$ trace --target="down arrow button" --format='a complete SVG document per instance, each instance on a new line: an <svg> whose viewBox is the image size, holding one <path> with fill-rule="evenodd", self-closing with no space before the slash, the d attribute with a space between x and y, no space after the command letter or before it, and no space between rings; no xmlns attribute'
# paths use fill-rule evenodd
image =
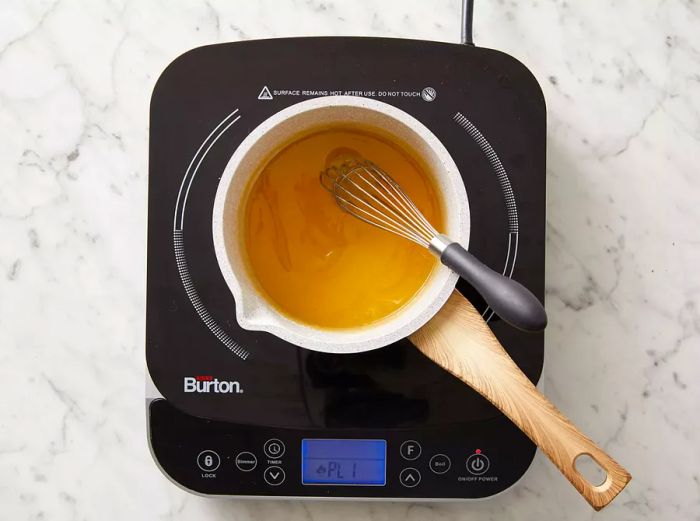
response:
<svg viewBox="0 0 700 521"><path fill-rule="evenodd" d="M277 466L271 466L266 469L263 476L266 483L272 486L277 486L283 483L285 479L285 473L283 469Z"/></svg>

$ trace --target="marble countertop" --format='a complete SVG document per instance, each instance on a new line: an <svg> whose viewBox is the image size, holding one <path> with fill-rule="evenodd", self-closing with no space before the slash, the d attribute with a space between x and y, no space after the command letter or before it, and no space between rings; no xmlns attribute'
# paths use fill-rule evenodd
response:
<svg viewBox="0 0 700 521"><path fill-rule="evenodd" d="M700 457L698 401L700 386L700 4L685 0L566 2L550 0L476 2L475 39L478 45L504 50L525 62L541 83L548 103L547 304L550 316L545 372L546 392L559 407L633 473L633 483L604 511L596 515L545 458L538 456L530 471L512 490L492 500L458 504L254 501L214 500L189 495L167 481L153 463L146 444L144 408L144 319L148 106L153 84L164 67L181 52L208 43L279 36L310 35L369 35L418 38L455 42L459 39L460 2L387 0L145 1L14 0L0 3L0 382L0 517L10 519L321 520L463 520L698 519L700 515Z"/></svg>

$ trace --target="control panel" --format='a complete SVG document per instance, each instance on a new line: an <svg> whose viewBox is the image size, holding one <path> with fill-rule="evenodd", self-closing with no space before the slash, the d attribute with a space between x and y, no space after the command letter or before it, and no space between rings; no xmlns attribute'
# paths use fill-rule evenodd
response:
<svg viewBox="0 0 700 521"><path fill-rule="evenodd" d="M164 400L155 400L149 406L149 429L152 451L162 470L172 479L186 488L204 494L242 496L356 497L379 498L470 498L487 497L508 488L524 474L533 459L535 446L509 422L502 417L472 425L449 426L445 428L371 430L367 429L290 429L239 425L197 418L183 413Z"/></svg>

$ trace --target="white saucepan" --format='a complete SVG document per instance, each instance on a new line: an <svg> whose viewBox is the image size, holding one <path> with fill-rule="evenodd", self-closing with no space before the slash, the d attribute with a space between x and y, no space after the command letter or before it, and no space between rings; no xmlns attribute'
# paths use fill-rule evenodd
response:
<svg viewBox="0 0 700 521"><path fill-rule="evenodd" d="M357 124L395 136L418 154L434 176L445 214L446 234L467 247L469 242L470 219L467 193L455 163L443 145L428 128L407 113L382 102L364 98L344 96L329 96L301 102L279 112L265 121L246 137L230 159L218 186L213 213L213 233L216 255L224 278L235 299L238 324L245 329L266 331L299 346L314 350L335 353L361 352L382 347L408 336L430 320L443 305L454 289L458 276L444 266L435 269L422 289L408 304L388 318L369 326L350 330L324 330L293 321L275 309L257 290L246 270L237 232L240 228L241 202L253 176L259 172L260 165L282 147L301 134L333 124Z"/></svg>

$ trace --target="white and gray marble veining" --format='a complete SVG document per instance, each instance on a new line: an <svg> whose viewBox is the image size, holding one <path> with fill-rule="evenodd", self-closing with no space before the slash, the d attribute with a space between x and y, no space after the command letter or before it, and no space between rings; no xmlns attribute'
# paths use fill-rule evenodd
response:
<svg viewBox="0 0 700 521"><path fill-rule="evenodd" d="M186 494L162 477L152 462L146 445L143 400L144 277L146 224L147 112L151 89L160 72L175 57L189 48L215 42L292 35L372 35L457 41L460 33L458 1L342 0L168 1L6 0L0 4L0 374L4 391L0 403L0 517L10 519L199 519L384 520L661 519L700 519L700 454L698 405L700 370L700 102L700 4L687 0L569 2L550 0L476 2L476 43L509 52L528 65L542 84L549 107L548 182L547 303L551 319L547 334L546 390L555 403L631 470L635 480L607 510L595 515L544 458L538 458L525 478L511 491L493 500L464 504L249 502L204 499Z"/></svg>

